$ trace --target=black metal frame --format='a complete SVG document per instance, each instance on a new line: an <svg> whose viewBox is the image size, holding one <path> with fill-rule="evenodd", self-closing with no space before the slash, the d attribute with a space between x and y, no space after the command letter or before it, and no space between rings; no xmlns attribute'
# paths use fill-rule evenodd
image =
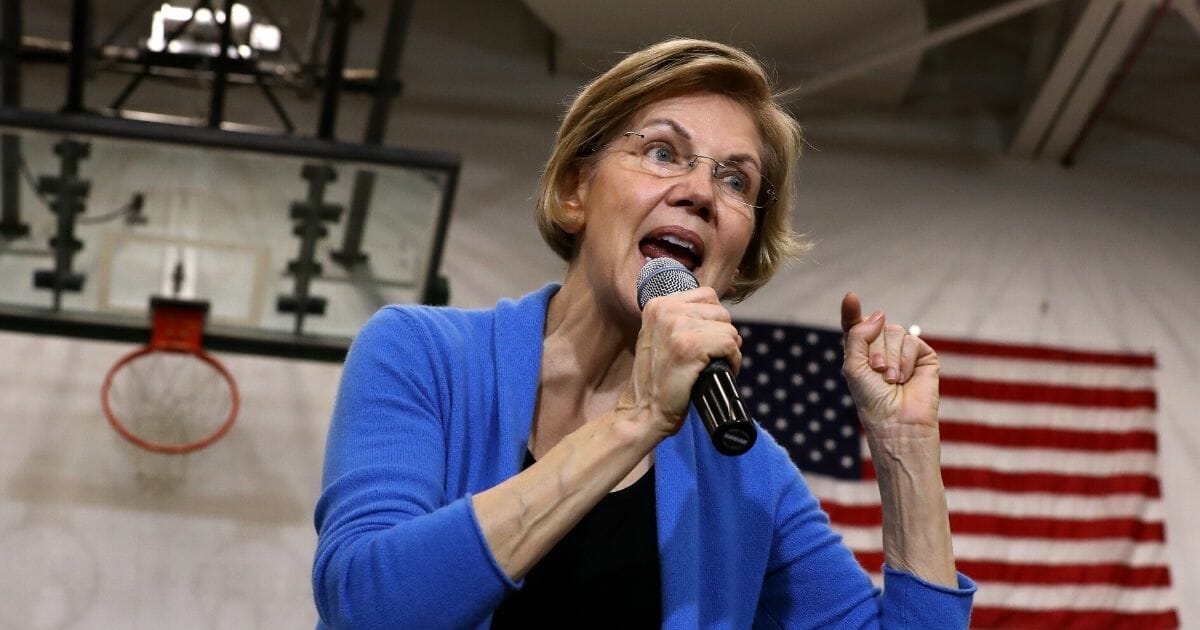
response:
<svg viewBox="0 0 1200 630"><path fill-rule="evenodd" d="M21 150L20 137L4 133L0 138L0 238L21 238L29 233L29 226L21 221L20 172ZM21 81L20 48L23 32L23 13L21 0L3 0L3 55L0 85L3 107L21 107Z"/></svg>
<svg viewBox="0 0 1200 630"><path fill-rule="evenodd" d="M441 202L434 226L434 236L426 266L426 277L421 302L432 303L438 296L438 273L461 164L460 157L449 153L373 145L353 144L321 139L255 134L203 127L193 127L79 114L61 114L0 107L0 128L16 128L68 135L96 136L245 151L310 159L342 161L425 170L442 174L444 178ZM144 341L149 338L149 322L84 313L58 312L48 309L0 304L0 329L117 341ZM306 334L298 335L232 327L212 327L205 336L205 347L215 350L315 360L340 361L349 345L349 338Z"/></svg>

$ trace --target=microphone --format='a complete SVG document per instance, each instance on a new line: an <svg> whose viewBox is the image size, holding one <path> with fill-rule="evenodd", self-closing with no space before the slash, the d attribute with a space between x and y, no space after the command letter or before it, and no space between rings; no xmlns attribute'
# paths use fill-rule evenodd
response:
<svg viewBox="0 0 1200 630"><path fill-rule="evenodd" d="M756 428L744 409L730 366L724 358L712 359L699 375L691 391L691 400L703 422L717 451L725 455L736 456L748 451L755 443L757 436ZM640 271L637 283L638 306L643 309L650 299L696 288L700 285L694 275L678 261L665 257L650 259Z"/></svg>

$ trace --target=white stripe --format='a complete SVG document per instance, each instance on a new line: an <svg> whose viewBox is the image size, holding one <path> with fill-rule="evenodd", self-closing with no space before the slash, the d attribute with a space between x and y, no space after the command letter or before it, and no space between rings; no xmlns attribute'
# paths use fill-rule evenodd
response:
<svg viewBox="0 0 1200 630"><path fill-rule="evenodd" d="M952 536L955 558L965 561L970 560L1059 565L1079 564L1118 563L1134 567L1164 566L1164 544L1160 542L1138 542L1125 539L1110 539L1075 541L960 534ZM836 527L836 531L842 535L847 546L856 551L882 552L881 527Z"/></svg>
<svg viewBox="0 0 1200 630"><path fill-rule="evenodd" d="M820 499L826 499L840 504L852 506L861 505L879 505L881 501L877 484L874 480L840 480L813 473L806 473L802 477L812 493Z"/></svg>
<svg viewBox="0 0 1200 630"><path fill-rule="evenodd" d="M1156 415L1153 409L1118 409L1086 408L1056 405L985 401L947 397L943 397L939 404L939 417L951 420L976 422L990 426L1038 428L1122 432L1139 430L1155 431Z"/></svg>
<svg viewBox="0 0 1200 630"><path fill-rule="evenodd" d="M1117 495L1102 497L1083 497L1033 493L1028 494L996 492L984 490L949 490L947 494L947 502L951 511L957 513L990 514L1009 517L1029 517L1075 519L1136 518L1144 522L1163 522L1165 514L1161 500L1137 495Z"/></svg>
<svg viewBox="0 0 1200 630"><path fill-rule="evenodd" d="M941 453L942 467L983 468L1006 472L1046 472L1060 474L1106 476L1121 474L1157 475L1157 458L1155 453L1142 451L1106 452L1084 452L1055 449L999 447L971 444L943 442Z"/></svg>
<svg viewBox="0 0 1200 630"><path fill-rule="evenodd" d="M985 357L939 352L940 371L943 376L961 377L1005 382L1129 389L1151 389L1154 385L1154 367L1113 366L1021 359Z"/></svg>
<svg viewBox="0 0 1200 630"><path fill-rule="evenodd" d="M947 503L950 510L957 513L990 514L1005 517L1031 517L1077 519L1134 518L1147 522L1163 522L1166 516L1161 499L1132 494L1125 494L1089 497L1043 493L1026 493L1006 492L981 489L951 489L946 490ZM848 482L813 476L805 481L819 499L847 506L879 506L880 500L878 488L874 481Z"/></svg>
<svg viewBox="0 0 1200 630"><path fill-rule="evenodd" d="M999 583L980 582L973 601L976 606L991 606L1037 610L1111 611L1127 613L1141 613L1162 612L1175 609L1176 602L1170 587L1125 588L1111 585L1018 585Z"/></svg>

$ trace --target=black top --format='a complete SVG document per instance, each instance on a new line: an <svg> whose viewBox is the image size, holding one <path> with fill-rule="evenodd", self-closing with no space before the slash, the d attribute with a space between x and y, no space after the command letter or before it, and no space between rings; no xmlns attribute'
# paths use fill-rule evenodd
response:
<svg viewBox="0 0 1200 630"><path fill-rule="evenodd" d="M557 544L526 575L523 588L510 594L494 614L491 628L582 627L658 628L661 624L661 587L656 525L654 466L630 487L608 494ZM536 461L528 452L523 466L527 468Z"/></svg>

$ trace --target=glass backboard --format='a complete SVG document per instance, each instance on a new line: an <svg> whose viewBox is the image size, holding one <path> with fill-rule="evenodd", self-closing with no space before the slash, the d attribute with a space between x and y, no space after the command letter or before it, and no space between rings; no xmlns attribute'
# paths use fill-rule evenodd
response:
<svg viewBox="0 0 1200 630"><path fill-rule="evenodd" d="M442 154L109 119L0 110L0 131L7 146L4 166L21 170L5 180L20 187L18 209L6 205L5 226L21 225L26 234L0 238L0 327L87 337L131 339L147 335L149 297L158 296L202 300L210 303L206 348L336 359L368 316L387 303L437 302L444 293L436 272L458 168L457 157Z"/></svg>

